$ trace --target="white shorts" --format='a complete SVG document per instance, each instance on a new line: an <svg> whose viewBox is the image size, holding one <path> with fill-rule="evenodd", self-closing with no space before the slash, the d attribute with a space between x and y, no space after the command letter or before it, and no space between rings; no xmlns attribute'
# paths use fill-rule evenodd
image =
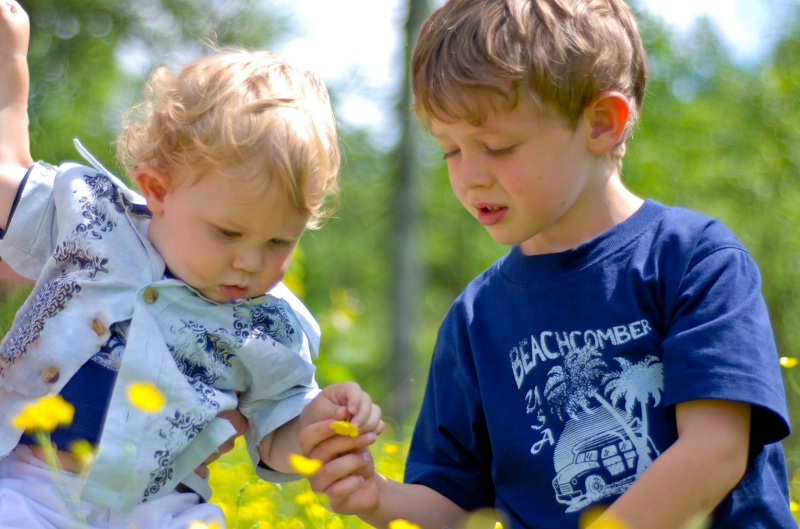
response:
<svg viewBox="0 0 800 529"><path fill-rule="evenodd" d="M119 513L84 502L79 503L82 512L88 522L88 526L71 514L53 482L53 472L45 463L34 457L25 445L18 445L10 455L0 460L0 529L188 529L192 522L216 523L217 527L225 528L224 515L218 506L208 503L200 503L200 497L193 493L174 492L162 498L139 505L129 513ZM60 478L64 490L71 496L80 489L80 476L62 471Z"/></svg>

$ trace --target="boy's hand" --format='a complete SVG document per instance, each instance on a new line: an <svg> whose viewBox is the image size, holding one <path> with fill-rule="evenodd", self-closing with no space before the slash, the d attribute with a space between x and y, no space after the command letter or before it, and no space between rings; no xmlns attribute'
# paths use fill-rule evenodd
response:
<svg viewBox="0 0 800 529"><path fill-rule="evenodd" d="M17 2L13 0L0 0L0 55L5 56L20 56L25 57L27 54L30 35L30 23L27 14Z"/></svg>
<svg viewBox="0 0 800 529"><path fill-rule="evenodd" d="M303 452L309 457L325 462L321 469L307 478L314 492L326 494L328 501L328 508L336 513L362 515L376 511L379 502L374 461L368 446L374 442L375 432L363 433L356 437L337 435L330 427L330 421L321 421L312 424L300 431L300 441Z"/></svg>

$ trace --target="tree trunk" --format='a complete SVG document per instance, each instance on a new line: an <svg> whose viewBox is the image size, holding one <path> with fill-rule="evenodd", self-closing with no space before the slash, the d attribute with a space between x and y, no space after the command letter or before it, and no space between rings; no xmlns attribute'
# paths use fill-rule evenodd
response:
<svg viewBox="0 0 800 529"><path fill-rule="evenodd" d="M402 423L409 413L413 404L413 364L415 356L415 341L421 286L418 256L418 213L417 174L419 170L419 127L410 111L412 97L410 87L410 59L419 28L429 11L427 0L408 0L407 18L404 30L405 36L404 72L399 103L396 110L401 129L400 142L395 152L397 169L394 180L394 261L393 308L391 326L393 334L389 376L392 389L387 411L389 415Z"/></svg>

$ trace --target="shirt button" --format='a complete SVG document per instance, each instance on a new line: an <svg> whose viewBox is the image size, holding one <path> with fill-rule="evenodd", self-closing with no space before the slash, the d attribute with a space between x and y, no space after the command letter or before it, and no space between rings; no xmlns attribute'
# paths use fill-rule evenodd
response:
<svg viewBox="0 0 800 529"><path fill-rule="evenodd" d="M97 335L101 335L105 333L106 329L102 322L98 319L94 319L91 325L93 330Z"/></svg>
<svg viewBox="0 0 800 529"><path fill-rule="evenodd" d="M57 367L53 366L48 366L50 367L45 368L42 374L42 378L45 383L49 384L53 384L57 382L60 377L60 373Z"/></svg>
<svg viewBox="0 0 800 529"><path fill-rule="evenodd" d="M153 287L148 287L144 292L143 296L146 304L152 304L156 302L158 298L158 290Z"/></svg>

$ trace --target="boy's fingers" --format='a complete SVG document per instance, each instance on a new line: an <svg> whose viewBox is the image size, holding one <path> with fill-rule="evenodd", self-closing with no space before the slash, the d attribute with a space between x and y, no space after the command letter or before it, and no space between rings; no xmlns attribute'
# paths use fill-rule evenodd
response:
<svg viewBox="0 0 800 529"><path fill-rule="evenodd" d="M299 441L301 449L305 455L309 455L315 451L319 445L328 439L336 435L335 431L331 427L332 420L326 420L313 423L299 431Z"/></svg>
<svg viewBox="0 0 800 529"><path fill-rule="evenodd" d="M381 419L382 415L382 411L380 407L376 405L372 405L370 409L369 417L365 424L365 430L370 431L375 431L376 435L382 433L385 427L384 423Z"/></svg>
<svg viewBox="0 0 800 529"><path fill-rule="evenodd" d="M325 390L329 399L335 403L347 406L348 415L356 415L361 407L362 396L365 395L358 384L350 381L329 385Z"/></svg>
<svg viewBox="0 0 800 529"><path fill-rule="evenodd" d="M357 453L350 453L339 457L327 463L314 475L308 478L314 491L328 494L328 491L335 483L345 479L353 478L356 483L363 482L364 477L359 476L366 471L371 464L363 454Z"/></svg>
<svg viewBox="0 0 800 529"><path fill-rule="evenodd" d="M355 437L350 437L338 435L334 435L316 444L307 454L307 456L324 462L328 462L343 454L363 450L375 442L375 432L369 432Z"/></svg>
<svg viewBox="0 0 800 529"><path fill-rule="evenodd" d="M340 506L345 504L351 495L359 490L363 485L363 478L351 475L341 479L333 483L326 489L322 492L328 497L331 507L335 510Z"/></svg>

